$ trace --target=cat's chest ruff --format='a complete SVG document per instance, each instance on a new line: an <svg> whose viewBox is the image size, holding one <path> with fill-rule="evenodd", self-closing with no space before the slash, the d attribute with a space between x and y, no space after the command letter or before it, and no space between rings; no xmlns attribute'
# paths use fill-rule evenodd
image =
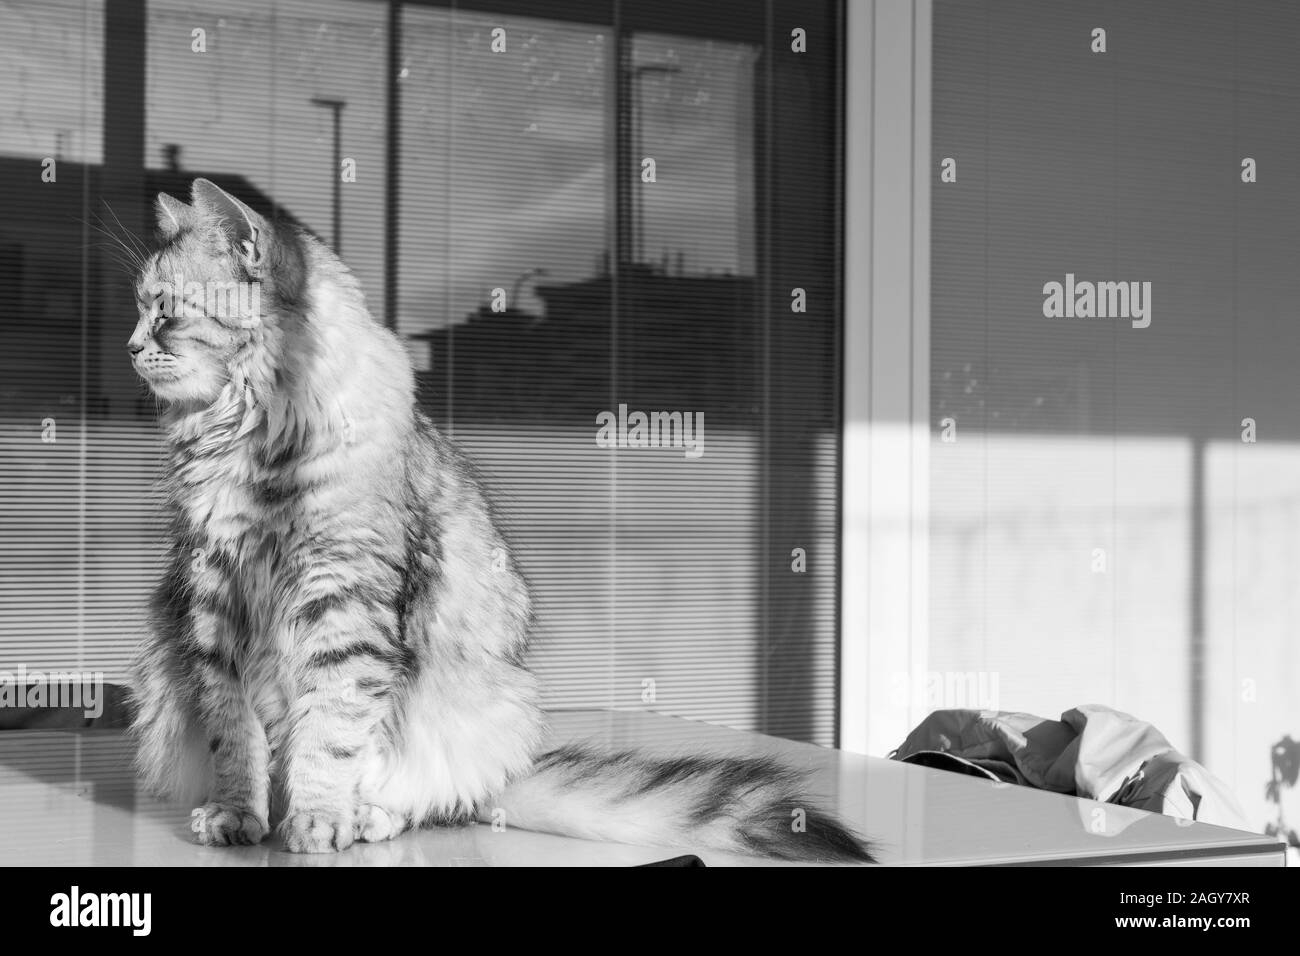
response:
<svg viewBox="0 0 1300 956"><path fill-rule="evenodd" d="M261 512L249 489L233 484L211 484L194 488L191 496L182 505L189 524L198 537L214 545L233 550L244 550L256 547L268 531L267 516Z"/></svg>
<svg viewBox="0 0 1300 956"><path fill-rule="evenodd" d="M202 510L203 525L198 529L201 537L210 547L219 548L231 556L229 584L238 592L245 606L261 617L270 618L286 591L292 590L294 585L285 556L285 548L293 536L293 520L281 509L264 507L260 502L260 492L256 487L242 486L214 495L208 507Z"/></svg>
<svg viewBox="0 0 1300 956"><path fill-rule="evenodd" d="M192 530L201 538L226 548L242 550L262 549L266 537L283 533L291 517L292 496L284 490L294 486L292 476L280 470L270 472L247 453L229 455L224 461L205 463L190 469L180 497L180 505Z"/></svg>

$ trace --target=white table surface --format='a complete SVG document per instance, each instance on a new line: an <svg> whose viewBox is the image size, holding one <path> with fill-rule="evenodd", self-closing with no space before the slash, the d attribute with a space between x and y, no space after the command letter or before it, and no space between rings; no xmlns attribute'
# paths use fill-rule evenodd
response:
<svg viewBox="0 0 1300 956"><path fill-rule="evenodd" d="M1271 838L1090 801L643 712L641 711L558 711L551 715L554 741L594 740L616 747L642 746L657 752L707 752L772 755L810 772L811 787L861 832L875 840L885 865L1062 864L1157 864L1284 865L1283 848ZM509 829L496 833L487 825L417 831L385 844L356 845L340 854L303 856L286 853L274 838L258 847L208 848L193 843L188 806L162 803L139 792L130 768L131 744L119 730L78 731L0 731L0 863L7 865L332 866L381 865L636 865L694 852L709 865L766 865L765 861L688 847L651 848L599 843Z"/></svg>

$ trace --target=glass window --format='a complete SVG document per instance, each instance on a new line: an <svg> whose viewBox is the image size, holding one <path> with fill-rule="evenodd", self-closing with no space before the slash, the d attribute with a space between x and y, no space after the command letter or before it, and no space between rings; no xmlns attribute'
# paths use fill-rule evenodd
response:
<svg viewBox="0 0 1300 956"><path fill-rule="evenodd" d="M302 226L330 244L361 279L373 315L401 335L417 368L420 405L475 458L538 595L538 629L532 658L552 706L642 707L828 743L835 739L839 274L838 45L824 42L798 58L788 53L787 4L625 4L428 3L152 0L146 7L17 3L0 10L0 161L26 165L3 181L19 214L0 226L0 328L6 336L0 568L0 667L73 664L123 679L164 545L151 480L161 462L154 403L134 378L122 348L134 322L130 263L151 239L155 194L185 196L194 177L210 178L264 213ZM638 413L664 415L669 447L603 447L598 421ZM801 5L800 22L833 37L838 4ZM37 187L41 155L74 156L55 187ZM791 312L792 287L806 287L811 307ZM44 64L85 62L84 78ZM40 441L45 418L56 419L57 441Z"/></svg>

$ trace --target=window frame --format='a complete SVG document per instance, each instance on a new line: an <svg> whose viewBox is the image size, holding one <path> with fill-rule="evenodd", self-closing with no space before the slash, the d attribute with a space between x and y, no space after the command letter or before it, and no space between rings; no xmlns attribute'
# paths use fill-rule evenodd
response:
<svg viewBox="0 0 1300 956"><path fill-rule="evenodd" d="M841 459L840 713L839 747L859 753L886 754L925 716L925 700L912 689L926 671L929 635L930 283L931 51L932 0L870 0L845 5L845 152L843 380Z"/></svg>

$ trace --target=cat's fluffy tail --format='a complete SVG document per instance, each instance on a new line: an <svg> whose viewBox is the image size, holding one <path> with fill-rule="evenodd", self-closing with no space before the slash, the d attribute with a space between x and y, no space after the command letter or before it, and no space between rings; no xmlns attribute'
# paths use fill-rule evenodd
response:
<svg viewBox="0 0 1300 956"><path fill-rule="evenodd" d="M868 844L808 798L802 774L767 758L709 757L696 756L661 758L631 752L603 752L588 746L565 746L541 755L530 775L511 785L490 807L483 807L480 820L504 819L507 826L595 840L652 846L712 849L789 860L835 863L875 862Z"/></svg>

